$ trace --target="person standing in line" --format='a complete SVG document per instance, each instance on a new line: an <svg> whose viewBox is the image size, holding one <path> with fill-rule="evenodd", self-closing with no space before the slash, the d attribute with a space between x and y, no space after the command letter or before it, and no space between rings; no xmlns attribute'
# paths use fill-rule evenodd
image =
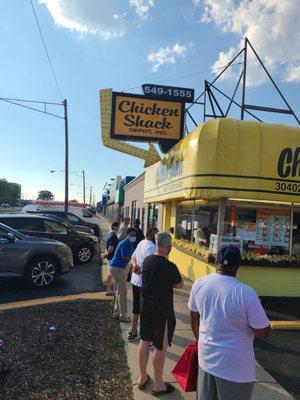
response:
<svg viewBox="0 0 300 400"><path fill-rule="evenodd" d="M118 235L119 242L126 238L128 227L129 229L130 219L129 217L125 217L120 227Z"/></svg>
<svg viewBox="0 0 300 400"><path fill-rule="evenodd" d="M115 251L114 257L111 261L109 270L111 274L115 281L115 285L116 289L115 298L114 312L113 317L120 320L122 322L129 322L132 320L127 315L127 296L126 273L126 267L131 258L134 251L133 245L136 239L136 233L134 228L128 228L126 238L119 243Z"/></svg>
<svg viewBox="0 0 300 400"><path fill-rule="evenodd" d="M146 239L145 238L144 234L140 227L140 221L137 217L134 222L134 227L136 231L136 236L137 238L135 243L135 247L136 249L138 245L142 240Z"/></svg>
<svg viewBox="0 0 300 400"><path fill-rule="evenodd" d="M149 355L149 347L152 342L155 347L153 354L154 380L154 386L152 392L153 396L159 396L173 392L174 386L169 383L163 381L163 372L166 348L171 344L175 328L176 322L173 303L173 288L183 288L183 282L177 266L166 258L170 252L172 247L172 238L169 232L160 232L155 235L156 246L156 250L155 254L148 256L144 261L142 269L141 312L140 317L140 334L141 340L139 346L139 365L140 371L138 388L143 391L149 380L147 373L147 367Z"/></svg>
<svg viewBox="0 0 300 400"><path fill-rule="evenodd" d="M140 301L142 281L142 266L144 261L146 257L156 252L155 239L155 235L159 230L156 228L150 228L146 235L146 239L142 240L138 245L133 254L131 260L131 264L133 268L131 280L133 301L132 320L131 329L128 335L128 341L132 341L136 340L138 336L137 331L138 323L140 312Z"/></svg>
<svg viewBox="0 0 300 400"><path fill-rule="evenodd" d="M270 330L269 321L256 293L252 288L240 282L236 278L240 260L240 250L232 245L224 245L219 249L217 257L217 268L216 273L203 277L193 284L188 305L190 310L191 320L191 326L195 337L198 342L198 358L199 366L198 373L197 400L250 400L255 379L255 358L253 346L253 342L255 335L266 338Z"/></svg>
<svg viewBox="0 0 300 400"><path fill-rule="evenodd" d="M102 259L106 258L108 262L108 267L110 264L111 260L112 260L119 241L117 235L120 226L118 222L113 222L111 226L111 230L108 235L106 242L106 249L104 255ZM106 285L106 296L110 296L114 295L113 286L113 281L112 277L110 273L108 273Z"/></svg>

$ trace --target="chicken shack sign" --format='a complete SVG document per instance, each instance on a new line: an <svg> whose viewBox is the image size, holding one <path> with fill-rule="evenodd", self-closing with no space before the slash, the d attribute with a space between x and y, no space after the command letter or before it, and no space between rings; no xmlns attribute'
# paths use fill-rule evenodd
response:
<svg viewBox="0 0 300 400"><path fill-rule="evenodd" d="M124 93L112 92L112 103L111 126L110 137L113 139L137 141L141 141L158 142L168 140L174 140L174 144L182 138L184 123L184 113L185 111L184 102L160 99L154 99L148 96Z"/></svg>

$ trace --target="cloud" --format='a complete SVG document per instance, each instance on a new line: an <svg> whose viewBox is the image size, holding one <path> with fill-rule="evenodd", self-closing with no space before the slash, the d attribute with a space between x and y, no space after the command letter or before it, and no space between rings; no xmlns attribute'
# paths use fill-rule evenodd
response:
<svg viewBox="0 0 300 400"><path fill-rule="evenodd" d="M132 7L134 7L136 13L140 18L142 20L147 20L150 16L150 9L154 7L154 0L129 0L129 5Z"/></svg>
<svg viewBox="0 0 300 400"><path fill-rule="evenodd" d="M290 82L300 81L300 23L299 0L242 0L238 1L234 0L203 0L204 8L201 18L201 23L214 23L223 33L234 33L237 37L237 44L225 52L221 52L218 59L213 66L213 71L216 68L227 64L233 57L244 46L244 36L248 38L271 73L276 74L283 80ZM250 51L249 56L249 68L247 72L247 83L251 85L258 85L264 83L266 79L266 75L258 67L258 63L250 65L253 58ZM233 72L232 69L225 75L227 77L232 76Z"/></svg>
<svg viewBox="0 0 300 400"><path fill-rule="evenodd" d="M175 64L177 59L181 57L185 57L188 51L191 47L191 44L182 45L178 43L173 43L175 44L165 47L161 47L157 52L153 51L148 54L147 59L152 64L152 71L157 72L162 65L167 64Z"/></svg>
<svg viewBox="0 0 300 400"><path fill-rule="evenodd" d="M91 34L98 35L105 39L121 37L125 34L130 14L131 7L138 16L140 20L147 20L150 14L150 8L154 6L154 0L130 0L126 1L122 0L39 0L39 3L46 5L55 22L58 26L78 32L82 34Z"/></svg>

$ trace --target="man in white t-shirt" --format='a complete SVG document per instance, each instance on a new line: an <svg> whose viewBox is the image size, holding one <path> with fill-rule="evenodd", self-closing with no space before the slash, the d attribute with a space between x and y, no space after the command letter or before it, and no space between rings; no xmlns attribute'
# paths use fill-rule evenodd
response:
<svg viewBox="0 0 300 400"><path fill-rule="evenodd" d="M142 274L141 276L143 262L146 257L155 253L156 249L155 240L155 236L158 231L158 228L152 228L148 230L146 235L146 239L140 241L131 258L131 262L133 269L131 280L133 301L132 322L131 329L128 335L128 340L133 341L137 339L137 329L140 312L140 298L142 282Z"/></svg>
<svg viewBox="0 0 300 400"><path fill-rule="evenodd" d="M204 277L198 280L193 284L188 305L190 310L192 330L198 343L198 355L199 365L197 395L197 400L250 400L255 379L255 360L253 344L255 334L261 337L267 337L270 328L268 319L256 293L252 288L242 283L235 278L238 270L240 259L240 250L232 245L224 245L219 250L217 258L218 263L216 273Z"/></svg>

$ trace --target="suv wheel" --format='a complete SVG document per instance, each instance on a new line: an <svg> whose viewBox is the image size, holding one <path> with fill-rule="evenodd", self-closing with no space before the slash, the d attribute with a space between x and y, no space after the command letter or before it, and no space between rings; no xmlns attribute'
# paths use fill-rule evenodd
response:
<svg viewBox="0 0 300 400"><path fill-rule="evenodd" d="M88 263L91 259L93 255L92 248L88 245L83 245L78 249L77 254L77 258L80 263Z"/></svg>
<svg viewBox="0 0 300 400"><path fill-rule="evenodd" d="M50 257L46 256L41 256L31 261L26 271L25 277L28 284L32 287L41 288L45 288L49 286L56 280L58 272L58 267L57 262Z"/></svg>

